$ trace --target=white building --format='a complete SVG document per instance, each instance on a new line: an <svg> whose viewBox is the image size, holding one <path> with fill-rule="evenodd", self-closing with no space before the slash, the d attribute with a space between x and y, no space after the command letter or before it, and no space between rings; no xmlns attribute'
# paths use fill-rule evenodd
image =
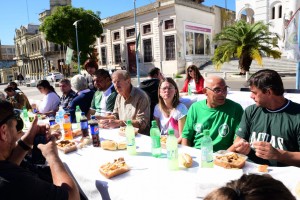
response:
<svg viewBox="0 0 300 200"><path fill-rule="evenodd" d="M243 14L247 15L247 21L252 23L252 20L257 21L262 21L266 23L271 23L270 31L278 33L281 39L278 43L279 47L283 50L284 27L293 14L295 13L300 6L300 0L236 0L236 17L239 21L241 15Z"/></svg>
<svg viewBox="0 0 300 200"><path fill-rule="evenodd" d="M235 13L216 6L212 7L208 7L192 0L157 0L156 2L136 9L136 17L137 31L140 35L138 45L138 57L140 70L140 74L146 75L150 69L154 67L161 68L163 73L170 75L177 73L183 72L188 65L193 64L199 66L210 60L214 50L213 38L216 33L220 32L221 28L226 24L232 23L235 19ZM99 54L99 59L100 67L107 68L115 68L126 67L132 74L136 74L136 58L135 54L136 42L136 38L134 18L134 9L102 20L104 28L104 32L100 38L97 46Z"/></svg>

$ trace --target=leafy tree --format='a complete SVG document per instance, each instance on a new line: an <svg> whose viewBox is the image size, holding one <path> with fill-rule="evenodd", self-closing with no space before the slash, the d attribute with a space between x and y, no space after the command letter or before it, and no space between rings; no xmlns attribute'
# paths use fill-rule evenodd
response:
<svg viewBox="0 0 300 200"><path fill-rule="evenodd" d="M268 27L271 24L265 24L262 22L257 22L253 24L250 24L242 20L241 20L230 26L226 27L219 33L215 36L214 41L219 44L215 52L212 60L218 70L224 62L229 62L231 58L238 58L239 62L240 74L245 74L250 68L253 59L260 65L262 65L262 57L265 56L270 57L271 55L274 59L281 58L281 52L273 48L278 47L276 41L280 37L275 33L269 32Z"/></svg>
<svg viewBox="0 0 300 200"><path fill-rule="evenodd" d="M58 44L63 44L68 46L76 51L77 49L75 25L74 27L73 23L78 20L82 20L77 23L78 39L80 54L80 58L81 64L89 57L94 58L93 50L93 46L98 36L99 38L103 31L102 28L102 24L100 24L100 17L94 13L90 10L85 10L82 8L74 8L71 6L62 6L57 8L50 16L46 17L40 27L40 31L41 31L45 34L46 40ZM77 59L76 55L73 59Z"/></svg>

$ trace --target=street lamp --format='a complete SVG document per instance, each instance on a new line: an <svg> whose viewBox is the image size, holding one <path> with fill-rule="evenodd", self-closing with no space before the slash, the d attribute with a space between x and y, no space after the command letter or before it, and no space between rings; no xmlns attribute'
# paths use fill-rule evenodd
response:
<svg viewBox="0 0 300 200"><path fill-rule="evenodd" d="M135 51L136 49L135 53L136 55L136 59L137 75L137 81L138 81L137 85L139 88L140 82L140 75L138 55L138 41L139 43L138 38L137 30L136 21L136 0L134 0L134 18L135 30L136 44Z"/></svg>
<svg viewBox="0 0 300 200"><path fill-rule="evenodd" d="M77 25L79 21L80 21L82 20L78 20L73 23L73 24L75 27L76 33L76 37L77 49L77 53L78 67L78 72L80 75L80 54L79 50L78 37Z"/></svg>

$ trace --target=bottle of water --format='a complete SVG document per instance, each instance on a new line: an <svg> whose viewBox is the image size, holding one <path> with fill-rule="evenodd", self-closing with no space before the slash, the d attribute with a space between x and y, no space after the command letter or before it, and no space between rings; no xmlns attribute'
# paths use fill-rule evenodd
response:
<svg viewBox="0 0 300 200"><path fill-rule="evenodd" d="M60 122L63 123L65 111L62 106L59 106L59 110L58 110Z"/></svg>
<svg viewBox="0 0 300 200"><path fill-rule="evenodd" d="M78 104L76 107L75 114L76 118L77 128L80 128L79 124L80 125L81 118L82 114L81 116L82 112Z"/></svg>
<svg viewBox="0 0 300 200"><path fill-rule="evenodd" d="M191 86L189 82L188 87L188 95L192 95Z"/></svg>
<svg viewBox="0 0 300 200"><path fill-rule="evenodd" d="M60 115L59 117L59 112L56 112L55 119L56 124L61 124Z"/></svg>
<svg viewBox="0 0 300 200"><path fill-rule="evenodd" d="M204 168L212 168L214 164L213 163L213 144L212 140L210 136L209 130L205 130L204 129L203 134L204 135L201 142L201 167Z"/></svg>
<svg viewBox="0 0 300 200"><path fill-rule="evenodd" d="M95 116L93 116L95 115L91 116L91 120L89 121L91 136L92 136L93 146L95 147L99 147L100 145L99 130L98 121L97 121Z"/></svg>
<svg viewBox="0 0 300 200"><path fill-rule="evenodd" d="M88 126L88 122L87 117L86 117L84 112L81 112L81 114L80 125L83 136L84 137L90 136L89 135Z"/></svg>
<svg viewBox="0 0 300 200"><path fill-rule="evenodd" d="M150 135L152 143L152 149L151 147L152 156L155 157L160 157L161 155L161 149L160 136L160 132L158 127L157 124L156 120L153 120L152 122L152 126L150 130Z"/></svg>
<svg viewBox="0 0 300 200"><path fill-rule="evenodd" d="M134 127L132 126L132 122L131 120L127 120L127 125L125 129L125 132L127 144L127 151L129 155L135 155L136 153L135 135L134 131Z"/></svg>
<svg viewBox="0 0 300 200"><path fill-rule="evenodd" d="M166 143L167 155L168 162L168 166L170 170L177 170L178 168L178 146L177 139L174 134L174 130L169 128L168 135Z"/></svg>

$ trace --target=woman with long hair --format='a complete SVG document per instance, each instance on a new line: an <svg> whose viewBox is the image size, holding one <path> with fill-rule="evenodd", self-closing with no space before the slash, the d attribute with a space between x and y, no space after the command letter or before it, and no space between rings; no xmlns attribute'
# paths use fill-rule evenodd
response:
<svg viewBox="0 0 300 200"><path fill-rule="evenodd" d="M201 75L199 70L198 69L195 65L191 65L187 68L186 75L186 81L185 79L184 85L181 92L188 92L188 88L190 87L191 92L195 94L203 94L204 80L203 76Z"/></svg>
<svg viewBox="0 0 300 200"><path fill-rule="evenodd" d="M40 93L44 95L42 102L38 105L37 109L38 113L45 114L47 114L46 115L55 113L58 109L59 104L60 102L60 98L56 92L55 91L54 87L50 85L50 83L46 80L41 80L37 83L37 87L40 92Z"/></svg>
<svg viewBox="0 0 300 200"><path fill-rule="evenodd" d="M177 86L175 82L172 78L166 78L160 82L158 91L159 103L155 106L154 111L154 118L157 122L163 136L167 133L170 128L174 129L175 136L178 138L178 143L181 143L181 134L185 123L186 117L188 110L184 104L180 103L179 98L179 91Z"/></svg>

